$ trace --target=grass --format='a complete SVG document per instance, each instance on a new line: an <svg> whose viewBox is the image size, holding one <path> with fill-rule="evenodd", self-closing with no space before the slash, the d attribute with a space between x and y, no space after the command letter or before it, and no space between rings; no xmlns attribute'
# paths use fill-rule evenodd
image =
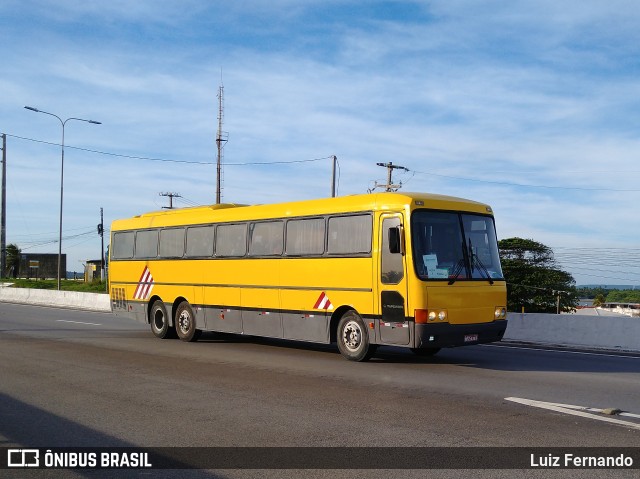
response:
<svg viewBox="0 0 640 479"><path fill-rule="evenodd" d="M66 291L88 292L95 293L106 293L106 286L104 282L100 281L95 281L88 283L76 280L61 280L61 290ZM2 282L12 283L14 287L23 288L44 289L57 290L57 279L25 279L21 278L11 279L4 278Z"/></svg>

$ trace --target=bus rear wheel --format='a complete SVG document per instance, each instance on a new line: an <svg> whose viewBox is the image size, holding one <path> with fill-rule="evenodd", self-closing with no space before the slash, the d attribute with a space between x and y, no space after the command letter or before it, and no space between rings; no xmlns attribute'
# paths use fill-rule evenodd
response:
<svg viewBox="0 0 640 479"><path fill-rule="evenodd" d="M369 336L363 321L361 317L354 311L348 311L343 315L338 324L337 331L337 342L340 353L346 358L353 361L366 361L372 357L377 347L378 346L369 344Z"/></svg>
<svg viewBox="0 0 640 479"><path fill-rule="evenodd" d="M176 310L175 315L175 321L176 331L180 339L187 342L192 342L197 340L200 335L200 330L196 329L195 317L192 309L186 301L182 301Z"/></svg>
<svg viewBox="0 0 640 479"><path fill-rule="evenodd" d="M150 313L150 324L152 333L158 338L163 339L174 337L175 332L169 323L169 317L167 313L166 308L163 302L157 299L152 305Z"/></svg>

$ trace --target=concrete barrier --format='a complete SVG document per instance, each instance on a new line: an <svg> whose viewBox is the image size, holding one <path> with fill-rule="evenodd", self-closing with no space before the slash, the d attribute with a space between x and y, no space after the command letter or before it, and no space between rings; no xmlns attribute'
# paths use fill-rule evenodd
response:
<svg viewBox="0 0 640 479"><path fill-rule="evenodd" d="M509 321L504 340L558 346L640 352L640 318L632 317L540 314L534 313L508 313ZM0 287L0 302L5 302L59 307L95 311L110 312L110 300L107 294L88 293L5 287Z"/></svg>
<svg viewBox="0 0 640 479"><path fill-rule="evenodd" d="M640 352L640 318L620 316L561 315L529 313L508 313L509 321L504 340L573 347Z"/></svg>
<svg viewBox="0 0 640 479"><path fill-rule="evenodd" d="M0 302L4 302L59 307L77 309L95 311L110 311L110 300L108 294L90 293L37 289L5 287L0 287Z"/></svg>

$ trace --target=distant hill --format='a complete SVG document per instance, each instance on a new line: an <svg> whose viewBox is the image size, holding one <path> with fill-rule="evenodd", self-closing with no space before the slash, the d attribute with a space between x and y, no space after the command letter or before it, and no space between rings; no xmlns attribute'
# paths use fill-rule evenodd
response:
<svg viewBox="0 0 640 479"><path fill-rule="evenodd" d="M589 284L585 285L578 285L575 287L580 288L593 288L591 289L600 288L610 290L632 290L637 288L636 286L632 285L612 285L592 284Z"/></svg>

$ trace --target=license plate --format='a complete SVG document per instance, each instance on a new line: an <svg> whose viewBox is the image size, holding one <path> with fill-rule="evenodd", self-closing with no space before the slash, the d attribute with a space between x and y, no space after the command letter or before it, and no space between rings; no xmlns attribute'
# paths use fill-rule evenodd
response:
<svg viewBox="0 0 640 479"><path fill-rule="evenodd" d="M464 341L465 343L470 342L477 342L478 340L478 334L471 334L469 335L465 335L464 337Z"/></svg>

